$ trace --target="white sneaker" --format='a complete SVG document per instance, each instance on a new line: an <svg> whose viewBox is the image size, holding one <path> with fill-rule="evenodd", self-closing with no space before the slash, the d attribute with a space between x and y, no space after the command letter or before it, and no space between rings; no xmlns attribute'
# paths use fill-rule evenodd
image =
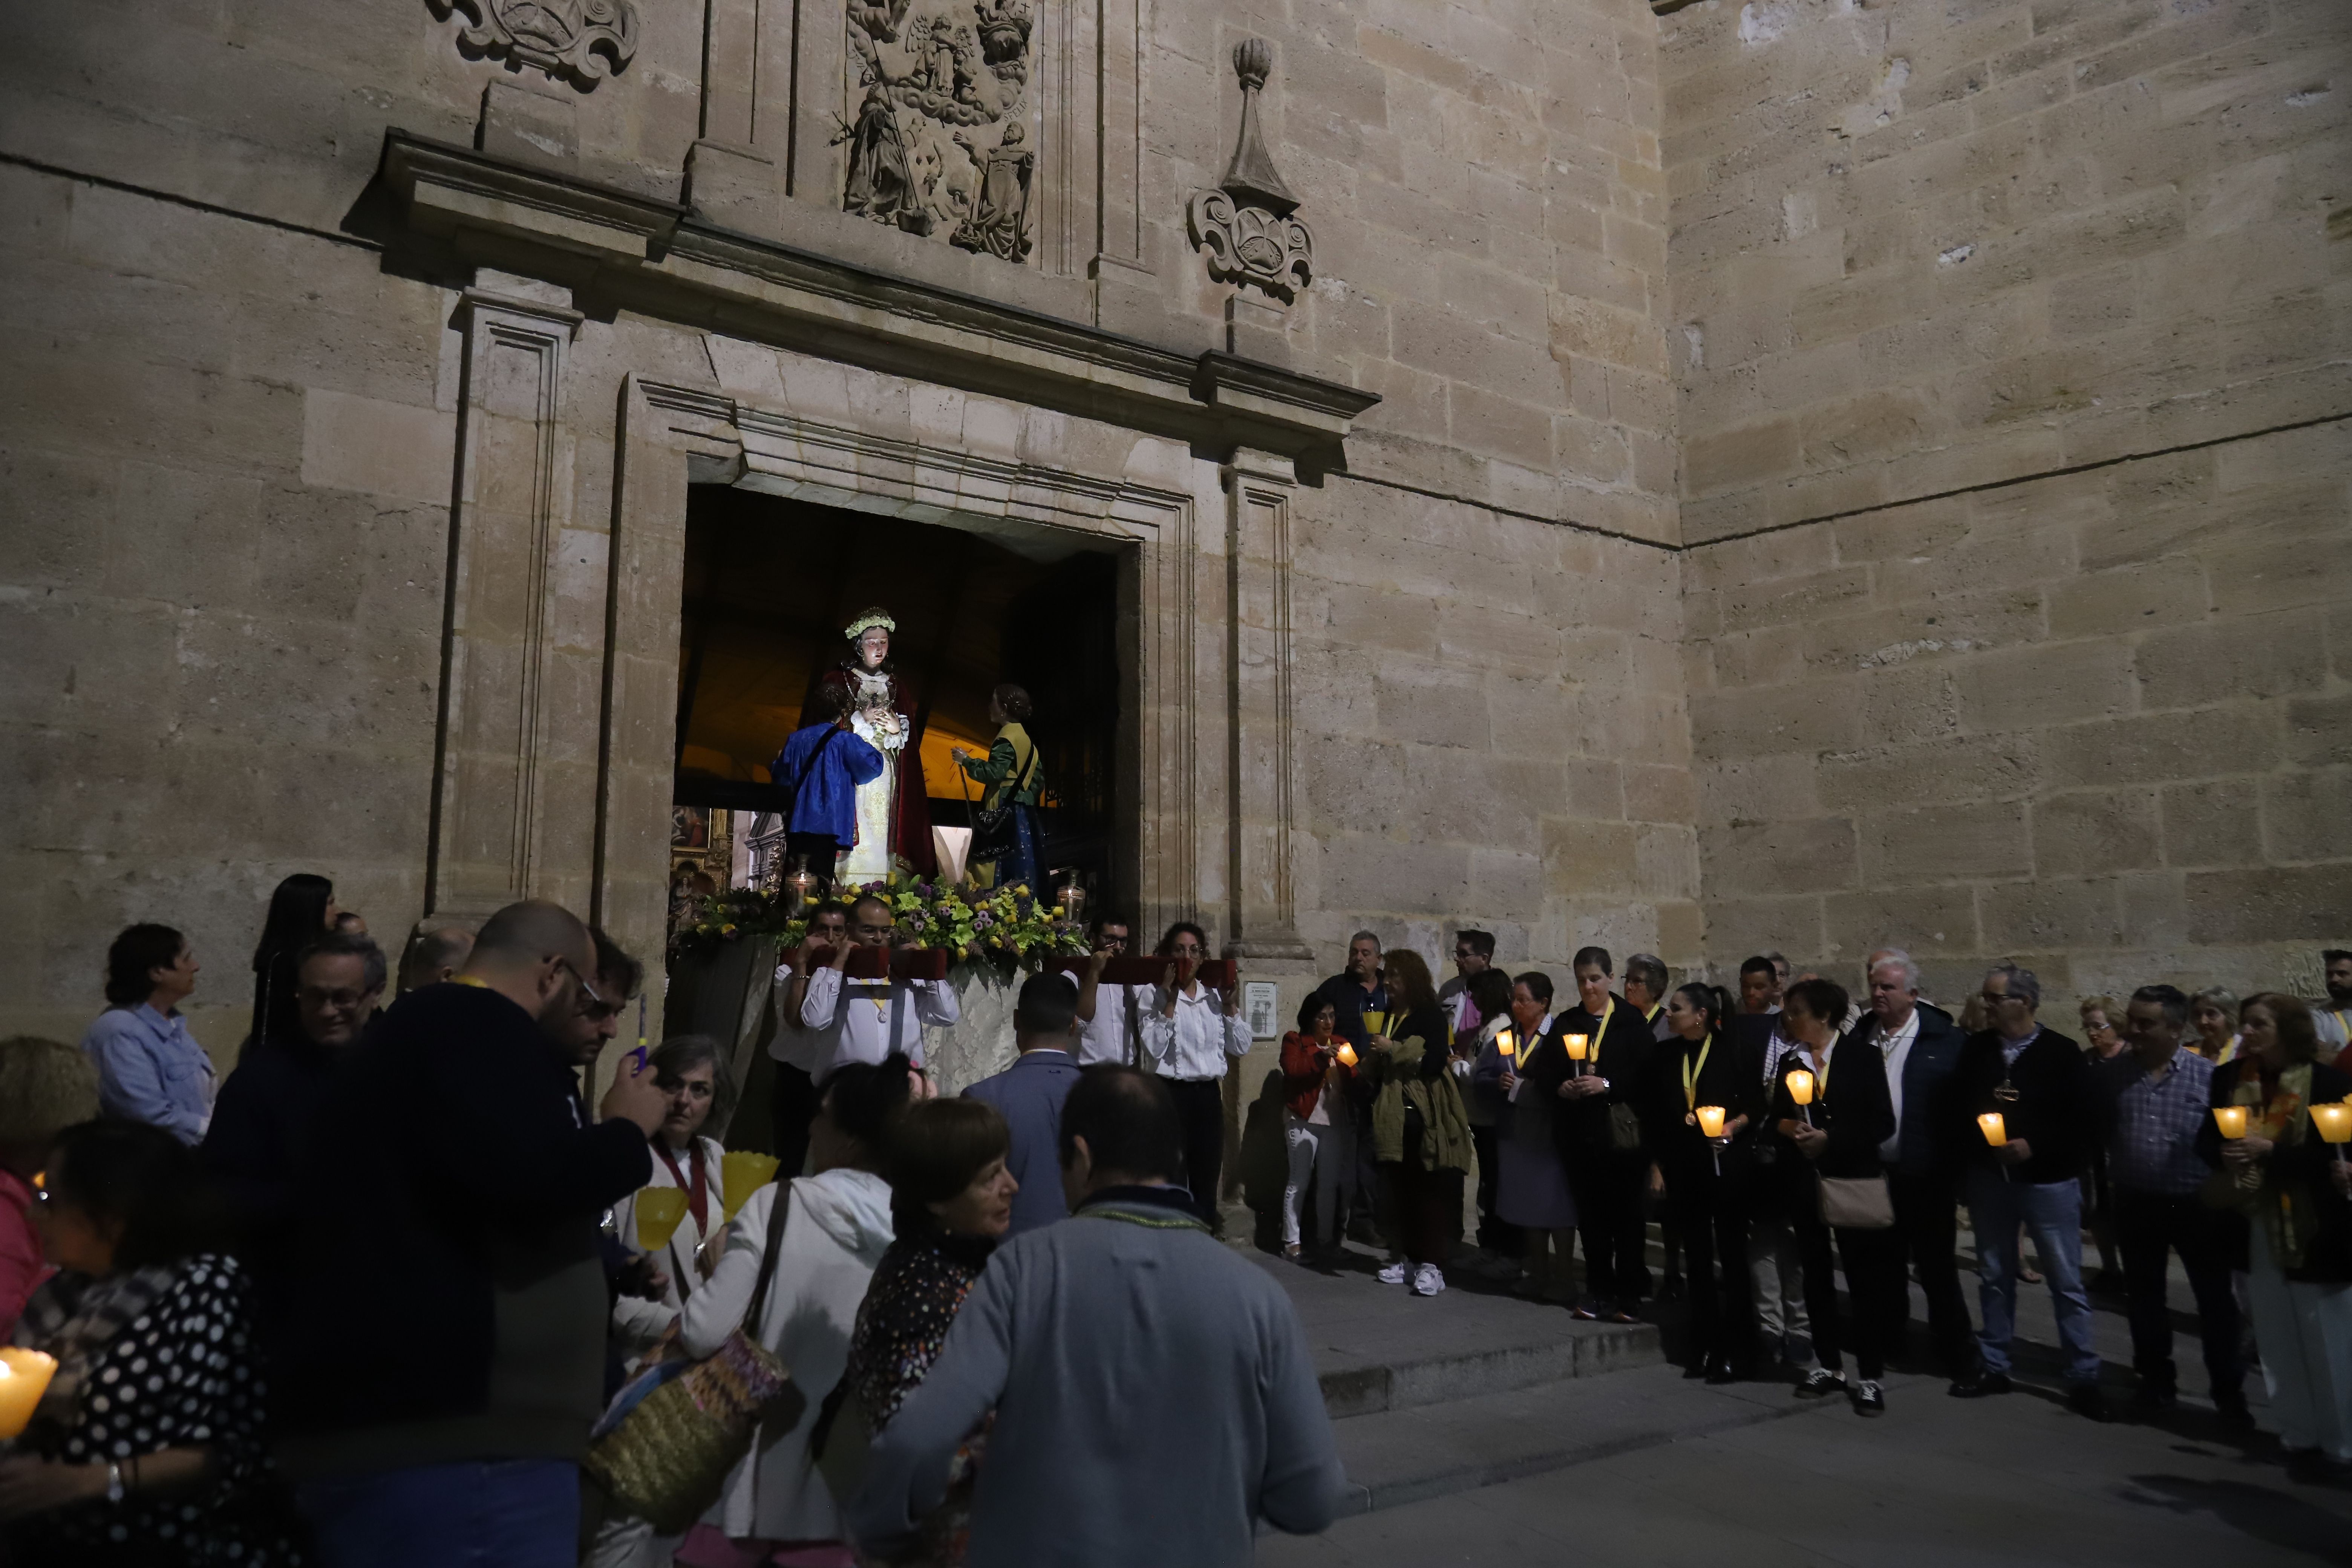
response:
<svg viewBox="0 0 2352 1568"><path fill-rule="evenodd" d="M1384 1267L1379 1270L1377 1277L1381 1283L1392 1285L1405 1283L1408 1276L1408 1265L1401 1261Z"/></svg>
<svg viewBox="0 0 2352 1568"><path fill-rule="evenodd" d="M1445 1288L1445 1281L1440 1268L1432 1264L1422 1264L1414 1272L1411 1289L1413 1295L1430 1297L1440 1294Z"/></svg>

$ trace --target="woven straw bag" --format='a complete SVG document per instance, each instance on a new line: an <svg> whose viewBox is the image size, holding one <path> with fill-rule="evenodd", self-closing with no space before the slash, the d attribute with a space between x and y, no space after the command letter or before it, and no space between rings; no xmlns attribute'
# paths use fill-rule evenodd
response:
<svg viewBox="0 0 2352 1568"><path fill-rule="evenodd" d="M780 1184L771 1212L758 1279L743 1320L712 1355L694 1363L673 1363L641 1376L618 1396L583 1460L583 1467L612 1498L618 1510L649 1521L660 1534L686 1532L718 1500L728 1476L749 1451L760 1420L791 1384L789 1370L759 1341L759 1327L790 1211L790 1184Z"/></svg>

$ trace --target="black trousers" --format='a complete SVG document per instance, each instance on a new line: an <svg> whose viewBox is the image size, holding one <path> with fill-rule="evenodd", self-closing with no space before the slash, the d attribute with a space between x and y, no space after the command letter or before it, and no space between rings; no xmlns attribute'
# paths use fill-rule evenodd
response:
<svg viewBox="0 0 2352 1568"><path fill-rule="evenodd" d="M1587 1293L1599 1301L1628 1310L1652 1289L1645 1257L1646 1227L1644 1207L1649 1161L1644 1153L1613 1152L1580 1157L1567 1167L1587 1264Z"/></svg>
<svg viewBox="0 0 2352 1568"><path fill-rule="evenodd" d="M1223 1080L1163 1079L1173 1099L1181 1126L1187 1186L1193 1197L1196 1214L1213 1227L1219 1224L1219 1192L1224 1126Z"/></svg>
<svg viewBox="0 0 2352 1568"><path fill-rule="evenodd" d="M1492 1126L1472 1126L1471 1131L1478 1164L1476 1205L1480 1219L1477 1241L1482 1248L1497 1256L1515 1258L1520 1255L1524 1243L1521 1228L1500 1219L1495 1211L1499 1178L1499 1141L1497 1129Z"/></svg>
<svg viewBox="0 0 2352 1568"><path fill-rule="evenodd" d="M2177 1384L2172 1327L2167 1301L2167 1251L2179 1253L2197 1307L2206 1369L2216 1399L2242 1394L2244 1377L2241 1351L2241 1320L2231 1280L2229 1227L2232 1215L2206 1208L2198 1197L2170 1197L2116 1187L2112 1194L2126 1283L2135 1370L2149 1388L2171 1393Z"/></svg>
<svg viewBox="0 0 2352 1568"><path fill-rule="evenodd" d="M1887 1173L1903 1257L1897 1258L1898 1269L1906 1258L1916 1272L1927 1304L1928 1326L1940 1368L1947 1376L1959 1378L1974 1371L1979 1363L1977 1343L1958 1277L1957 1258L1957 1192L1951 1182L1938 1175ZM1899 1295L1900 1309L1890 1350L1899 1349L1907 1329L1910 1294L1906 1287Z"/></svg>
<svg viewBox="0 0 2352 1568"><path fill-rule="evenodd" d="M811 1074L789 1063L776 1060L771 1097L772 1133L781 1177L787 1180L805 1170L812 1124L822 1100Z"/></svg>
<svg viewBox="0 0 2352 1568"><path fill-rule="evenodd" d="M1666 1215L1679 1235L1683 1247L1694 1354L1699 1362L1716 1357L1745 1369L1755 1362L1755 1313L1747 1260L1748 1217L1738 1183L1716 1176L1711 1162L1667 1170Z"/></svg>
<svg viewBox="0 0 2352 1568"><path fill-rule="evenodd" d="M1903 1291L1903 1244L1897 1229L1868 1230L1827 1227L1808 1201L1792 1201L1791 1225L1803 1268L1806 1304L1815 1353L1822 1367L1833 1372L1842 1370L1842 1350L1852 1350L1861 1379L1874 1382L1884 1377L1885 1357L1901 1320L1898 1298ZM1843 1263L1852 1310L1841 1321L1832 1256L1833 1237L1837 1262Z"/></svg>

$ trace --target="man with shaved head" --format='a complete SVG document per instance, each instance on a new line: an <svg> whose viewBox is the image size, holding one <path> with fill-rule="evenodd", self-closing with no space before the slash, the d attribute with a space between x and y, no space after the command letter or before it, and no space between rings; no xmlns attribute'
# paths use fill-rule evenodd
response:
<svg viewBox="0 0 2352 1568"><path fill-rule="evenodd" d="M323 1109L314 1138L290 1320L272 1367L286 1460L325 1562L421 1564L472 1560L568 1568L576 1560L580 1458L604 1398L605 1326L611 1305L599 1245L601 1215L650 1178L648 1140L667 1109L651 1074L621 1069L596 1119L581 1099L575 1066L617 1000L599 993L599 947L589 928L561 905L530 900L502 909L485 921L455 979L405 994L353 1051L350 1072Z"/></svg>

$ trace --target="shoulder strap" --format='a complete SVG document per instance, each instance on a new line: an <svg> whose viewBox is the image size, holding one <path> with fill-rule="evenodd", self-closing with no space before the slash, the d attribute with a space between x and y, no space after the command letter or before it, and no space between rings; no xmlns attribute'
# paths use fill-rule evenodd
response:
<svg viewBox="0 0 2352 1568"><path fill-rule="evenodd" d="M756 1337L788 1221L792 1196L792 1180L787 1178L776 1182L777 1195L769 1216L762 1256L753 1292L742 1321L745 1329Z"/></svg>
<svg viewBox="0 0 2352 1568"><path fill-rule="evenodd" d="M811 751L793 783L793 793L796 797L826 749L843 732L837 726L829 730L827 733Z"/></svg>

